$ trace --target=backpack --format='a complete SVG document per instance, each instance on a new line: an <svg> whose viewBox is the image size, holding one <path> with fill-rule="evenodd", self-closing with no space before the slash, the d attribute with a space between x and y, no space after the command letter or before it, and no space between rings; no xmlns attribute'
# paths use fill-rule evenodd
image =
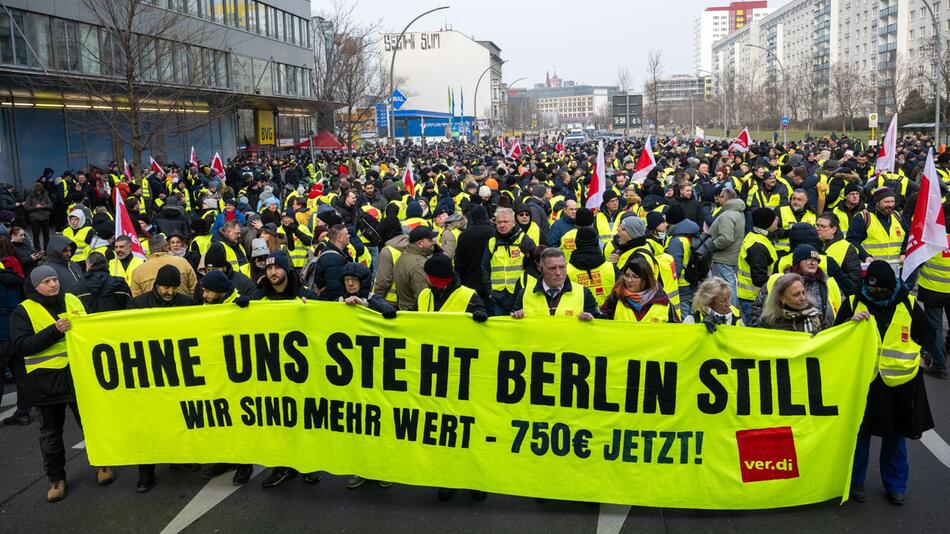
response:
<svg viewBox="0 0 950 534"><path fill-rule="evenodd" d="M691 254L688 262L684 269L684 278L691 284L698 284L707 278L711 268L714 249L712 236L704 232L690 237Z"/></svg>

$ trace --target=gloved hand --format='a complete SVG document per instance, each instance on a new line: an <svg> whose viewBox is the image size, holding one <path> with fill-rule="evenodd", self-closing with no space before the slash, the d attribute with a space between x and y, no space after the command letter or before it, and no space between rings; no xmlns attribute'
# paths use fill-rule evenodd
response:
<svg viewBox="0 0 950 534"><path fill-rule="evenodd" d="M479 310L479 311L474 312L472 316L474 321L481 323L487 321L488 317L487 313L483 311Z"/></svg>
<svg viewBox="0 0 950 534"><path fill-rule="evenodd" d="M396 318L397 314L397 313L394 309L393 311L384 313L382 314L383 318L388 319L392 319Z"/></svg>
<svg viewBox="0 0 950 534"><path fill-rule="evenodd" d="M704 317L703 323L710 334L715 333L717 329L717 323L711 314Z"/></svg>
<svg viewBox="0 0 950 534"><path fill-rule="evenodd" d="M244 296L240 297L238 297L234 302L235 304L242 308L247 308L249 304L250 300L248 297Z"/></svg>

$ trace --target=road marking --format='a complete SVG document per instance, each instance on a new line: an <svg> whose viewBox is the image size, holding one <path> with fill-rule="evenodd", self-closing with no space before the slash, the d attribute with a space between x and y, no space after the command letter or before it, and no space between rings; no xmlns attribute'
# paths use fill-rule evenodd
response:
<svg viewBox="0 0 950 534"><path fill-rule="evenodd" d="M920 440L941 463L950 469L950 445L935 431L931 429L923 433L923 434Z"/></svg>
<svg viewBox="0 0 950 534"><path fill-rule="evenodd" d="M0 412L0 421L14 414L16 410L16 406L3 412Z"/></svg>
<svg viewBox="0 0 950 534"><path fill-rule="evenodd" d="M177 534L186 528L232 494L242 487L232 484L234 474L232 470L210 480L206 484L195 496L161 532L161 534ZM264 468L255 464L251 477L252 479L262 472Z"/></svg>
<svg viewBox="0 0 950 534"><path fill-rule="evenodd" d="M631 508L630 506L607 504L600 504L599 508L597 528L596 534L619 534L629 512Z"/></svg>
<svg viewBox="0 0 950 534"><path fill-rule="evenodd" d="M72 446L72 449L84 449L85 447L85 440L83 440L76 444L77 445Z"/></svg>
<svg viewBox="0 0 950 534"><path fill-rule="evenodd" d="M7 406L15 403L17 399L17 394L14 390L14 392L9 393L2 396L2 400L0 400L0 406Z"/></svg>

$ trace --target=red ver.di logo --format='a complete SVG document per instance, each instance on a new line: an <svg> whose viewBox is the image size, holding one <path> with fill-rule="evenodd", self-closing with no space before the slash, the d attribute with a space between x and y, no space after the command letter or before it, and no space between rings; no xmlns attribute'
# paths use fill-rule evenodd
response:
<svg viewBox="0 0 950 534"><path fill-rule="evenodd" d="M742 430L736 432L736 437L738 449L741 475L744 483L769 480L795 478L799 477L798 465L793 435L791 427L775 427L773 428Z"/></svg>

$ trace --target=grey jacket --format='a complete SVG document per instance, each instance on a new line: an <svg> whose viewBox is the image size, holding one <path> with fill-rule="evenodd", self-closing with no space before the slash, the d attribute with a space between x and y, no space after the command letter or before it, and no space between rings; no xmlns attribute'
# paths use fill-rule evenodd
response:
<svg viewBox="0 0 950 534"><path fill-rule="evenodd" d="M716 218L710 228L709 233L713 240L714 250L712 258L713 262L736 266L740 249L745 235L745 218L744 213L745 203L739 198L727 201L722 210Z"/></svg>

